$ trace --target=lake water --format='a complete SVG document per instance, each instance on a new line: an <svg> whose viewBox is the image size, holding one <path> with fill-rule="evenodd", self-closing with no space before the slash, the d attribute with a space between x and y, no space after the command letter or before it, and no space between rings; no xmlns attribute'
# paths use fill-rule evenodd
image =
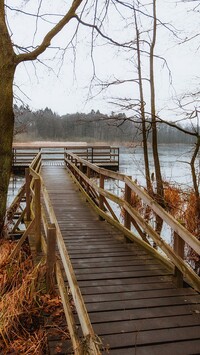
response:
<svg viewBox="0 0 200 355"><path fill-rule="evenodd" d="M159 145L159 150L160 162L163 178L166 181L177 184L181 184L183 188L187 188L192 186L191 172L189 162L191 158L192 152L192 146L188 145ZM143 152L142 147L129 148L121 147L120 150L120 172L121 172L127 175L131 175L134 180L136 179L140 185L145 186L144 165ZM150 165L151 173L154 172L153 163L153 158L152 151L153 150L149 149L149 161ZM196 167L199 169L199 166Z"/></svg>
<svg viewBox="0 0 200 355"><path fill-rule="evenodd" d="M190 169L189 162L191 158L192 150L192 146L186 145L159 145L160 162L163 176L164 180L165 180L174 184L181 184L183 188L187 188L192 186L192 182ZM137 180L140 185L145 186L144 168L143 151L141 146L128 148L129 147L120 147L120 165L119 169L121 173L132 176L133 180ZM8 195L8 204L12 201L17 191L24 182L24 176L12 176L10 183ZM120 195L120 186L116 186L114 182L111 181L106 183L110 190ZM149 149L150 154L149 158L151 173L154 172L153 167L153 157L151 149ZM197 165L197 169L199 169L199 161Z"/></svg>

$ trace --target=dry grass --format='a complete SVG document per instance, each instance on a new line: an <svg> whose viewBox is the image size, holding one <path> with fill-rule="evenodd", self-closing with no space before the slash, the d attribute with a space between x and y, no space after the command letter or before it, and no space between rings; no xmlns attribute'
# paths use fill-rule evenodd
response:
<svg viewBox="0 0 200 355"><path fill-rule="evenodd" d="M166 207L166 210L170 212L174 217L180 217L180 213L183 202L182 196L180 188L175 187L165 183L164 194L165 203Z"/></svg>
<svg viewBox="0 0 200 355"><path fill-rule="evenodd" d="M192 192L191 192L188 197L186 207L183 216L186 228L192 233L197 236L198 236L199 232L198 228L199 224L200 220L199 222L197 207L197 199L194 193Z"/></svg>
<svg viewBox="0 0 200 355"><path fill-rule="evenodd" d="M198 210L198 202L196 197L193 191L184 191L179 187L173 186L166 182L165 181L164 186L165 209L178 221L189 231L200 240L200 213ZM156 217L154 213L151 208L142 203L141 199L132 191L131 196L131 205L138 210L141 215L147 222L154 221ZM186 248L186 258L190 264L191 261L194 268L199 275L200 273L200 256L195 253L188 245ZM125 214L125 210L122 208L121 214L124 219ZM158 232L161 232L162 224L161 222L160 229Z"/></svg>
<svg viewBox="0 0 200 355"><path fill-rule="evenodd" d="M46 324L49 320L49 315L53 321L53 327L58 329L64 318L64 314L61 301L59 297L50 295L45 293L45 279L46 267L44 263L40 263L34 268L28 250L27 244L24 245L18 257L12 263L8 263L8 257L15 246L15 242L1 241L0 266L0 285L1 289L0 302L0 354L22 354L26 355L33 354L48 354L47 345L47 329ZM64 337L69 338L67 330Z"/></svg>

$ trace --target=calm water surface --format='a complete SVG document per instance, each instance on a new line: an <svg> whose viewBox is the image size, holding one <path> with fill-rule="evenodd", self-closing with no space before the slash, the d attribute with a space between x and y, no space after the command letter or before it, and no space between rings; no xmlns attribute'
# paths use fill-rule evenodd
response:
<svg viewBox="0 0 200 355"><path fill-rule="evenodd" d="M159 147L160 161L163 177L166 181L182 185L182 187L187 188L192 185L191 175L190 170L189 162L191 158L192 151L192 147L188 145L160 145ZM120 147L120 172L129 175L141 185L145 187L144 167L143 152L142 148L138 146L133 148ZM17 192L20 187L24 182L24 176L12 176L10 183L8 197L8 204L10 204ZM107 182L107 187L114 192L119 195L121 194L121 186L112 181ZM149 157L151 172L152 174L154 172L153 165L153 158L151 149L149 149L150 154ZM197 170L199 170L199 161L197 165Z"/></svg>
<svg viewBox="0 0 200 355"><path fill-rule="evenodd" d="M165 180L169 182L174 183L180 184L184 187L189 187L192 185L192 181L189 162L192 154L192 146L188 145L159 145L159 150L160 162L163 178ZM145 185L144 168L143 151L141 147L131 148L126 148L122 147L120 150L120 172L121 172L127 175L131 175L133 179L138 181L138 183L144 186ZM151 173L155 172L154 171L153 164L153 158L152 151L153 150L149 149L149 160ZM196 168L199 169L199 166Z"/></svg>

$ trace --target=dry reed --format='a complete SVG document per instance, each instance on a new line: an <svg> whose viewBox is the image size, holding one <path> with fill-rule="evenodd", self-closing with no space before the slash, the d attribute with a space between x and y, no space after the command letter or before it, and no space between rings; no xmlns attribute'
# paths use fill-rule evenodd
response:
<svg viewBox="0 0 200 355"><path fill-rule="evenodd" d="M8 262L10 253L15 246L15 242L1 241L0 266L0 284L1 288L0 301L0 354L21 354L28 355L35 354L39 355L48 354L47 345L47 329L46 324L50 318L54 328L58 329L63 322L64 314L61 301L59 297L50 295L45 293L45 278L46 268L45 264L41 262L34 268L31 258L28 251L27 243L24 244L19 254L13 262ZM69 338L69 334L66 328L65 334L65 338Z"/></svg>

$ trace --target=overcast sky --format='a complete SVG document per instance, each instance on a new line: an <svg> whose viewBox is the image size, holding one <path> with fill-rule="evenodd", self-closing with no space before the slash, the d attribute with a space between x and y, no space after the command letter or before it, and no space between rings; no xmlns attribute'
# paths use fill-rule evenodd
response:
<svg viewBox="0 0 200 355"><path fill-rule="evenodd" d="M19 66L16 73L15 82L20 89L16 89L16 94L32 109L39 109L47 107L60 114L76 112L88 112L92 109L107 113L115 111L116 107L110 104L111 97L125 97L134 99L138 97L138 88L134 84L112 87L97 96L98 88L94 86L98 82L94 80L92 94L89 89L93 73L93 67L91 59L91 30L83 27L78 35L76 53L76 61L74 65L74 52L72 48L68 48L62 61L62 53L55 49L50 49L40 57L44 64L38 63L26 63ZM158 26L158 40L155 53L166 58L172 74L173 86L169 84L169 73L161 60L156 60L156 97L158 111L170 117L171 113L168 112L168 108L173 108L172 96L180 95L186 92L198 90L200 73L199 58L199 36L185 44L181 44L181 39L192 36L198 33L199 23L199 16L190 10L192 4L185 4L182 0L178 3L173 0L157 0L157 14L162 22L170 23L179 30L176 39L171 32ZM114 78L127 79L136 77L133 59L134 53L124 53L110 45L106 45L105 40L99 39L94 50L96 73L101 80L114 80ZM42 21L38 21L36 34L36 17L28 16L8 10L8 20L12 35L12 39L15 44L25 47L39 44L43 36L54 24ZM125 26L124 22L119 14L113 8L104 26L104 30L116 40L122 42L126 39L131 39L135 38L134 26L130 24L133 20L128 11L125 15L129 16ZM59 0L52 2L43 0L41 14L48 13L61 14L65 13L67 1ZM55 39L51 45L65 48L75 29L76 22L74 19ZM27 1L17 0L15 6L33 14L37 12L37 4L41 2L34 0ZM148 76L148 57L143 59L143 67L144 75ZM59 20L59 16L55 17L46 17L54 23ZM143 29L149 28L149 22L143 19ZM146 84L145 95L148 100L148 88ZM13 0L7 0L7 5L13 5Z"/></svg>

